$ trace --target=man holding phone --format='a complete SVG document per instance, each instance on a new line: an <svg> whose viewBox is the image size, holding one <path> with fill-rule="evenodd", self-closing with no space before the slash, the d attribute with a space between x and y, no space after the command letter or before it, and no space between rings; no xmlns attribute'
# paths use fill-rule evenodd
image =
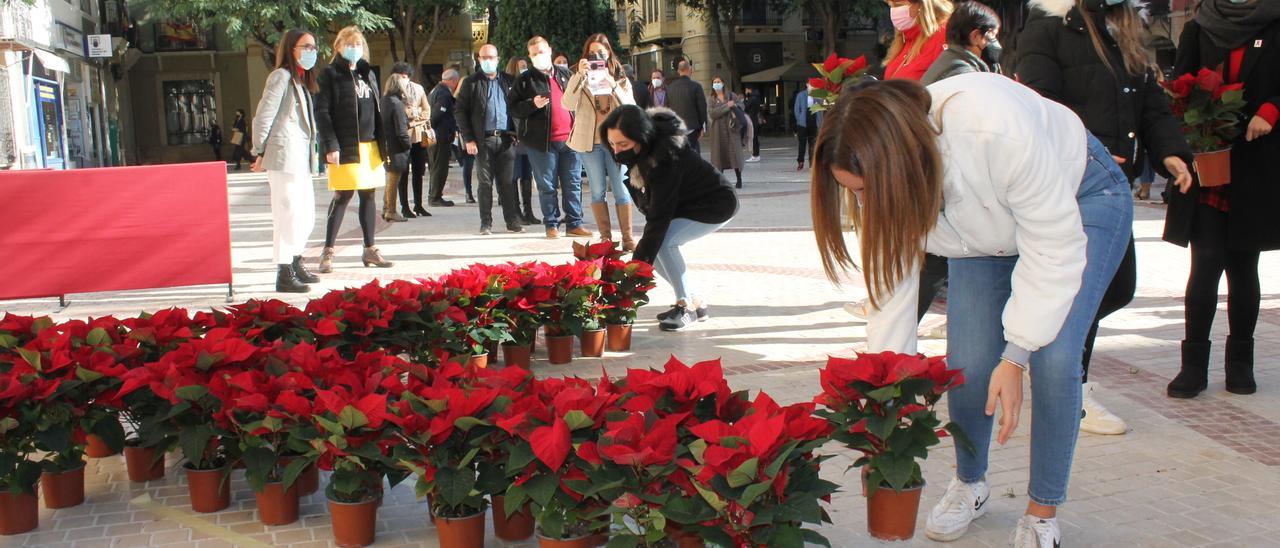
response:
<svg viewBox="0 0 1280 548"><path fill-rule="evenodd" d="M538 187L547 239L559 238L558 224L564 223L568 234L575 237L592 237L592 232L584 228L581 198L581 165L577 155L567 144L573 122L572 114L560 104L570 76L569 69L552 65L552 47L544 38L536 35L526 45L533 68L520 75L510 93L510 115L522 121L517 125L520 143L525 145Z"/></svg>

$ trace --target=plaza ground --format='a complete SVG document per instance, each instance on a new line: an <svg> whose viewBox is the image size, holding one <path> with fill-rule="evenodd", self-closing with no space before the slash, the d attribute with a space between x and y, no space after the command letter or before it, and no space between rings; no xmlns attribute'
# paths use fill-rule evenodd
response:
<svg viewBox="0 0 1280 548"><path fill-rule="evenodd" d="M1234 396L1223 390L1221 342L1226 336L1225 296L1217 319L1209 389L1196 401L1166 399L1163 389L1178 369L1188 251L1160 241L1165 209L1158 204L1138 204L1135 223L1139 268L1137 296L1131 306L1103 321L1090 378L1102 384L1101 401L1131 426L1126 436L1080 435L1067 505L1059 512L1065 546L1280 546L1280 372L1280 254L1264 254L1261 265L1263 302L1256 338L1258 394ZM741 213L725 230L687 246L685 252L698 288L710 304L712 319L679 333L660 333L652 316L675 300L668 286L660 284L636 328L634 351L555 366L536 360L534 370L542 375L615 376L632 367L660 367L672 354L687 362L720 358L733 388L764 390L783 403L809 399L819 391L817 371L827 355L848 355L860 348L866 329L840 308L864 295L859 279L835 288L822 274L809 222L808 172L795 172L793 139L766 139L763 162L746 165ZM237 474L231 509L210 516L190 513L181 472L172 456L166 479L139 485L126 481L120 456L89 462L87 505L64 510L41 510L41 528L28 535L0 538L0 545L57 547L230 546L230 537L295 548L330 545L331 532L322 493L304 499L302 520L290 526L264 527L256 519L252 492ZM546 240L537 226L522 234L479 235L477 206L463 204L459 169L454 167L446 195L459 204L452 208L431 208L434 217L390 224L379 221L377 243L394 268L368 269L359 264L361 243L354 210L345 218L333 274L325 275L310 296L375 279L431 277L471 263L533 260L570 261L570 239ZM236 299L279 298L301 306L307 295L275 295L267 187L264 175L234 172L228 177ZM59 319L110 314L130 315L171 306L199 309L225 305L226 287L206 286L70 296L70 307L59 311L56 298L0 302L0 311L52 315ZM1017 434L1007 446L993 450L989 475L993 496L989 511L955 547L1005 546L1026 504L1030 407ZM845 472L854 455L833 448L824 475L846 487L828 505L834 523L821 529L836 547L878 546L865 532L865 502L857 490L857 472ZM393 490L379 514L378 546L437 546L425 509L407 483ZM950 441L945 441L924 465L926 481L917 537L906 546L932 546L923 535L924 517L945 488L955 466ZM316 180L317 222L307 259L313 264L322 246L324 210L330 196L321 177ZM945 340L924 340L925 353L943 353ZM136 498L143 495L177 512L160 511ZM941 318L925 318L926 329Z"/></svg>

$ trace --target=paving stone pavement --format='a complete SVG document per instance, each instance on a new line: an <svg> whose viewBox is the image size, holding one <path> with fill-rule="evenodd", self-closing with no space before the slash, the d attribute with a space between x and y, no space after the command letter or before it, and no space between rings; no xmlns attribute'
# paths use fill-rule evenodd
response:
<svg viewBox="0 0 1280 548"><path fill-rule="evenodd" d="M1233 396L1223 390L1221 343L1227 330L1225 313L1218 316L1210 389L1196 401L1174 401L1163 396L1164 385L1176 374L1182 327L1181 297L1188 269L1188 251L1160 241L1164 210L1157 204L1138 204L1135 225L1140 269L1136 301L1103 322L1091 377L1104 387L1099 398L1132 427L1126 436L1080 436L1068 501L1059 514L1066 546L1280 546L1280 401L1276 397L1280 374L1280 256L1265 253L1261 263L1263 303L1257 338L1257 395ZM686 253L699 291L711 304L711 319L681 333L659 333L652 315L674 300L670 288L661 283L636 328L634 350L557 366L534 362L539 374L596 377L635 367L659 367L673 354L686 362L720 358L733 387L766 391L783 403L810 399L819 389L817 369L828 354L850 355L863 341L866 329L840 307L865 295L857 281L835 288L822 274L810 228L806 173L795 172L790 139L765 139L764 162L746 165L741 213L725 230L687 246ZM237 474L232 509L202 517L190 512L183 479L173 456L165 479L144 484L128 483L120 456L90 461L87 477L88 504L72 509L41 511L41 527L32 534L0 538L0 546L91 547L175 546L205 548L232 544L186 524L196 518L263 543L294 548L332 545L323 495L306 498L299 523L267 528L257 523L251 491ZM390 224L379 221L377 244L396 265L383 271L359 266L360 239L354 213L347 216L333 275L325 275L314 294L375 279L429 277L475 262L570 259L570 239L544 240L538 226L523 234L479 236L476 206L462 204L459 170L454 167L447 193L459 206L431 209L434 217ZM265 176L235 173L228 177L236 299L277 297L301 306L307 296L274 294L269 205ZM990 510L963 539L950 544L959 547L1006 546L1026 503L1029 429L1025 423L1008 445L992 451L989 477L993 494ZM196 309L225 305L225 286L70 295L71 306L59 312L55 298L0 302L0 311L70 318L136 312L174 306ZM834 523L821 530L836 547L880 546L865 534L865 503L857 490L856 472L845 472L854 455L833 446L825 477L847 486L828 507ZM437 546L425 509L406 484L391 491L379 514L378 546ZM946 440L924 465L926 480L917 537L903 546L935 545L923 537L924 518L954 472L953 446ZM322 178L316 178L317 223L308 257L318 256L328 195ZM182 521L156 515L131 500L143 494L186 515ZM946 341L925 338L923 351L944 353ZM489 532L489 546L533 546L497 542ZM942 318L926 318L926 331Z"/></svg>

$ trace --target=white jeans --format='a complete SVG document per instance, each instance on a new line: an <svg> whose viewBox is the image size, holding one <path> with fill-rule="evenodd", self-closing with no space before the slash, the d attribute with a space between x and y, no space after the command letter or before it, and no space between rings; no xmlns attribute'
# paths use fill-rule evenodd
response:
<svg viewBox="0 0 1280 548"><path fill-rule="evenodd" d="M268 171L267 176L270 189L273 230L273 257L276 264L290 264L294 256L302 255L316 220L314 189L311 176L308 172Z"/></svg>

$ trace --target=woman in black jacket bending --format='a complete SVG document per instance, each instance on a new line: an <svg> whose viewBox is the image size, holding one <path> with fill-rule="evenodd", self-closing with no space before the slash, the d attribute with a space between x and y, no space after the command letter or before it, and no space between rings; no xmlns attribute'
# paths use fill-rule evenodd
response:
<svg viewBox="0 0 1280 548"><path fill-rule="evenodd" d="M635 105L624 105L614 110L600 126L600 141L608 143L615 159L629 168L626 184L634 202L646 218L645 229L633 255L635 259L652 263L656 271L672 285L678 300L671 310L659 315L661 329L667 331L679 330L707 317L707 307L701 299L695 299L680 246L715 232L729 222L739 209L737 197L715 168L689 146L684 123L673 111L665 108L654 108L646 111Z"/></svg>
<svg viewBox="0 0 1280 548"><path fill-rule="evenodd" d="M1171 111L1146 52L1136 0L1126 0L1115 5L1105 0L1030 0L1031 14L1018 39L1018 58L1014 69L1018 80L1043 95L1072 109L1083 121L1087 129L1103 143L1131 180L1140 174L1144 163L1150 162L1161 174L1181 184L1189 183L1192 154ZM1097 384L1088 382L1088 369L1099 320L1127 305L1134 297L1136 282L1136 257L1132 240L1119 268L1105 294L1086 342L1082 359L1085 385L1081 431L1099 434L1123 434L1127 429L1125 423L1098 403L1092 396Z"/></svg>
<svg viewBox="0 0 1280 548"><path fill-rule="evenodd" d="M1184 27L1177 54L1175 77L1208 68L1222 71L1225 83L1243 83L1245 105L1238 126L1241 134L1231 145L1231 181L1228 185L1205 188L1187 185L1170 194L1164 240L1183 246L1190 245L1192 264L1185 295L1185 339L1182 343L1181 371L1166 389L1169 397L1193 398L1206 388L1212 324L1217 305L1219 280L1225 270L1228 282L1229 331L1225 349L1225 390L1237 394L1255 393L1253 338L1260 306L1259 252L1280 249L1280 227L1274 213L1280 205L1280 177L1275 166L1280 154L1280 133L1273 131L1280 113L1280 3L1273 0L1241 2L1205 0L1193 20Z"/></svg>

